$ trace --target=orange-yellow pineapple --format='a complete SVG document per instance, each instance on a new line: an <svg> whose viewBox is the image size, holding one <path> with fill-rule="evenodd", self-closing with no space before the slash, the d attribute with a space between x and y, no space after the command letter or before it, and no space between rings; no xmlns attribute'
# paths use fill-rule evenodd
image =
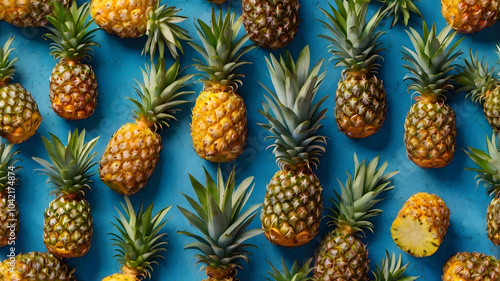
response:
<svg viewBox="0 0 500 281"><path fill-rule="evenodd" d="M48 22L46 17L52 13L54 3L58 2L66 6L68 6L71 0L0 0L0 20L2 20L20 27L37 27L46 25Z"/></svg>
<svg viewBox="0 0 500 281"><path fill-rule="evenodd" d="M500 0L441 0L442 8L442 13L448 24L460 33L475 33L493 25L497 20L500 4Z"/></svg>
<svg viewBox="0 0 500 281"><path fill-rule="evenodd" d="M459 252L448 260L443 268L442 281L495 281L500 280L500 262L493 256L488 256L484 254L475 252L473 253L463 252Z"/></svg>

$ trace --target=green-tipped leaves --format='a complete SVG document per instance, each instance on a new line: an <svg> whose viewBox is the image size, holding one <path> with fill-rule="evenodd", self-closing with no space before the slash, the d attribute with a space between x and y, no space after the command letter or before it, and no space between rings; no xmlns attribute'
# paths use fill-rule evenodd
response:
<svg viewBox="0 0 500 281"><path fill-rule="evenodd" d="M386 258L382 259L382 263L380 267L376 264L376 271L372 272L375 277L375 281L412 281L417 279L420 277L411 277L403 276L407 268L408 264L402 265L401 255L399 254L396 261L396 256L393 252L391 256L386 250Z"/></svg>
<svg viewBox="0 0 500 281"><path fill-rule="evenodd" d="M10 45L14 39L14 37L10 37L6 42L3 46L3 47L0 51L0 85L7 82L11 79L14 74L15 70L14 65L18 58L16 57L12 59L9 59L9 55L14 49L9 47L11 46Z"/></svg>
<svg viewBox="0 0 500 281"><path fill-rule="evenodd" d="M467 154L471 159L479 168L465 168L468 170L477 172L476 176L478 185L483 183L486 188L488 188L488 192L497 196L500 191L500 152L499 152L496 139L498 138L497 134L493 133L491 139L486 136L487 151L484 151L470 147L468 147L469 151L466 151Z"/></svg>
<svg viewBox="0 0 500 281"><path fill-rule="evenodd" d="M273 281L309 281L313 279L309 276L313 269L311 265L313 259L311 258L307 260L301 268L299 266L297 261L295 261L290 270L286 265L285 261L282 257L282 273L272 264L268 260L268 264L271 266L271 270L266 272L274 278L272 279L266 278L266 280Z"/></svg>
<svg viewBox="0 0 500 281"><path fill-rule="evenodd" d="M3 142L0 146L0 193L8 192L10 187L14 187L17 186L19 179L17 176L17 172L22 168L16 164L21 160L15 156L21 152L18 150L14 150L13 147L14 145L7 142Z"/></svg>

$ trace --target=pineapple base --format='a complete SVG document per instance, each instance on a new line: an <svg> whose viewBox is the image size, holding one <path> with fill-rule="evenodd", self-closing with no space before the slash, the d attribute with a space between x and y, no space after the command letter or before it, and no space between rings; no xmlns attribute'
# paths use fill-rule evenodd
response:
<svg viewBox="0 0 500 281"><path fill-rule="evenodd" d="M49 253L33 252L24 254L20 254L15 257L15 265L14 270L12 273L9 259L4 260L0 265L0 277L2 281L24 281L39 280L62 281L76 281L74 274L75 269L70 269L58 258Z"/></svg>
<svg viewBox="0 0 500 281"><path fill-rule="evenodd" d="M496 246L500 246L500 198L494 198L490 203L487 210L487 231L488 237Z"/></svg>
<svg viewBox="0 0 500 281"><path fill-rule="evenodd" d="M442 280L445 281L474 281L478 280L485 281L495 281L500 279L500 264L494 257L475 252L471 253L464 252L462 253L459 252L448 260L444 266Z"/></svg>
<svg viewBox="0 0 500 281"><path fill-rule="evenodd" d="M195 106L192 111L191 135L195 152L202 158L217 163L234 161L243 151L247 136L247 130L246 107L242 98L230 88L225 88L222 86L206 86L204 91L197 97Z"/></svg>
<svg viewBox="0 0 500 281"><path fill-rule="evenodd" d="M500 130L500 86L497 86L496 88L489 92L485 96L485 101L483 105L484 114L486 119L495 132Z"/></svg>
<svg viewBox="0 0 500 281"><path fill-rule="evenodd" d="M11 0L0 0L0 19L14 25L21 27L37 27L46 25L49 21L45 18L52 13L53 2L56 1L60 2L66 6L71 2L68 0L29 0L25 1Z"/></svg>
<svg viewBox="0 0 500 281"><path fill-rule="evenodd" d="M13 238L17 237L19 229L19 211L18 206L16 201L13 201L13 208L9 210L9 203L8 199L6 194L0 193L0 248L9 244L9 238ZM9 219L13 219L16 221L14 229L14 233L15 233L14 237L10 235L12 230L10 227ZM9 215L13 213L15 217Z"/></svg>
<svg viewBox="0 0 500 281"><path fill-rule="evenodd" d="M497 20L498 12L500 4L498 0L490 0L486 1L480 0L441 0L442 8L442 13L448 24L454 29L461 33L471 33L478 32L493 25Z"/></svg>
<svg viewBox="0 0 500 281"><path fill-rule="evenodd" d="M101 180L109 187L113 190L123 195L132 195L144 188L152 174L159 160L160 152L162 148L161 139L160 135L153 131L141 122L141 124L135 123L127 123L117 130L111 138L101 159L99 167L99 175Z"/></svg>

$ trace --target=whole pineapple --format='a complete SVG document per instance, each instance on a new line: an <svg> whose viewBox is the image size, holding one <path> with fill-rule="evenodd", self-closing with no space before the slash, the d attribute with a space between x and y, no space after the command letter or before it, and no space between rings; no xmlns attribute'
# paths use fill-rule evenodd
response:
<svg viewBox="0 0 500 281"><path fill-rule="evenodd" d="M86 22L89 13L88 2L78 7L75 0L68 10L58 3L54 3L54 15L46 17L54 27L46 27L54 34L47 34L44 36L54 41L51 45L50 50L51 55L56 59L60 59L59 63L54 67L50 79L50 99L52 108L58 116L70 120L84 119L88 117L93 113L97 103L97 81L93 70L91 66L80 62L86 58L90 59L91 46L100 46L93 39L93 34L98 28L88 30L93 20Z"/></svg>
<svg viewBox="0 0 500 281"><path fill-rule="evenodd" d="M161 137L156 131L164 125L169 126L169 120L175 119L174 114L178 110L177 106L188 102L182 99L185 95L194 93L181 90L193 75L178 77L180 64L177 60L169 69L165 70L164 59L159 58L158 64L150 66L146 65L146 71L143 70L144 84L139 83L139 87L136 91L141 100L130 99L137 107L135 114L135 123L128 123L120 127L112 136L100 161L99 170L99 175L102 181L113 190L123 195L132 195L144 188L152 174L159 160L160 152L162 148Z"/></svg>
<svg viewBox="0 0 500 281"><path fill-rule="evenodd" d="M394 241L400 249L413 256L418 257L425 257L433 255L437 250L444 239L450 222L450 212L444 201L436 195L422 192L413 195L405 202L398 214L391 227L391 235Z"/></svg>
<svg viewBox="0 0 500 281"><path fill-rule="evenodd" d="M10 83L15 71L14 65L18 58L9 59L10 52L15 49L8 49L14 38L9 38L0 51L0 136L6 139L11 143L20 143L25 141L35 134L42 120L37 104L29 92L23 86L18 83Z"/></svg>
<svg viewBox="0 0 500 281"><path fill-rule="evenodd" d="M461 33L475 33L493 25L497 20L500 4L500 0L441 0L442 9L441 11L448 24L454 29Z"/></svg>
<svg viewBox="0 0 500 281"><path fill-rule="evenodd" d="M314 268L311 265L313 258L308 259L300 269L296 260L295 262L294 262L291 269L288 269L286 265L285 261L282 257L282 262L283 274L272 264L268 260L268 264L271 266L272 272L268 271L266 272L274 278L272 279L265 278L266 280L273 281L310 281L313 279L310 277L308 277Z"/></svg>
<svg viewBox="0 0 500 281"><path fill-rule="evenodd" d="M244 75L234 72L241 66L250 62L239 61L243 55L256 46L248 46L240 49L250 36L237 37L241 23L241 17L235 22L235 14L231 14L229 9L224 17L221 10L217 18L213 9L212 11L211 20L211 27L199 19L196 28L200 38L203 43L203 47L192 42L188 42L203 58L205 62L197 60L196 69L205 73L199 81L204 83L203 90L196 99L196 103L192 111L191 135L195 152L204 159L214 162L229 162L235 160L243 151L247 136L246 107L244 101L236 92L240 79Z"/></svg>
<svg viewBox="0 0 500 281"><path fill-rule="evenodd" d="M283 47L293 41L298 30L299 22L299 0L242 0L242 12L243 24L247 33L250 35L250 39L256 44L261 47L273 49L278 49Z"/></svg>
<svg viewBox="0 0 500 281"><path fill-rule="evenodd" d="M50 192L59 196L49 203L49 207L45 210L43 239L46 247L49 252L59 257L80 257L86 254L90 247L93 234L93 220L89 204L84 198L85 192L89 189L90 177L94 174L89 170L98 162L92 161L97 152L91 153L97 141L96 137L85 144L85 129L80 134L77 129L72 133L68 132L68 143L65 147L56 136L51 135L51 141L43 136L43 141L51 162L36 157L32 159L44 167L39 171L49 177L47 181L55 188Z"/></svg>
<svg viewBox="0 0 500 281"><path fill-rule="evenodd" d="M374 158L367 166L364 161L360 164L356 155L354 153L355 172L353 177L348 173L348 178L345 184L340 183L341 194L336 192L336 200L332 200L334 205L331 211L331 223L335 228L324 237L315 256L314 279L328 281L335 280L367 280L367 275L369 271L367 247L357 237L359 232L364 233L364 230L373 231L373 224L367 219L382 214L381 210L373 208L375 204L382 200L377 197L383 192L392 189L390 178L399 172L397 171L384 174L388 165L387 161L378 169L379 157Z"/></svg>
<svg viewBox="0 0 500 281"><path fill-rule="evenodd" d="M459 252L448 260L444 266L442 280L445 281L495 281L500 279L500 262L495 257L476 252L472 253L464 252L463 253Z"/></svg>
<svg viewBox="0 0 500 281"><path fill-rule="evenodd" d="M47 18L52 12L53 7L56 2L61 4L67 7L72 0L25 0L21 1L17 0L0 0L0 21L2 20L20 27L37 27L46 25L48 22Z"/></svg>
<svg viewBox="0 0 500 281"><path fill-rule="evenodd" d="M258 124L271 132L270 139L274 139L273 150L276 162L280 169L268 183L260 218L267 239L274 243L282 246L291 247L299 246L307 243L317 234L321 218L323 200L321 184L310 167L319 164L318 157L325 151L326 138L316 133L321 126L320 121L325 118L327 109L318 109L327 96L314 103L313 102L326 73L319 74L323 61L319 62L310 70L310 52L307 45L299 55L296 64L288 51L285 59L280 57L279 61L272 55L266 61L276 93L265 87L270 95L264 97L268 103L263 103L263 110L259 112L268 119L269 124Z"/></svg>
<svg viewBox="0 0 500 281"><path fill-rule="evenodd" d="M16 156L20 151L13 151L13 145L5 142L0 145L0 247L8 245L12 245L17 237L19 229L19 211L17 203L15 199L15 190L17 186L18 180L16 175L20 168L17 164L19 160Z"/></svg>
<svg viewBox="0 0 500 281"><path fill-rule="evenodd" d="M192 249L201 252L195 256L207 275L206 281L236 281L237 269L242 268L241 261L249 262L249 254L247 247L255 247L255 245L243 242L263 232L259 229L246 230L256 215L257 209L261 207L260 203L243 210L253 190L252 177L243 180L237 188L235 184L235 173L233 168L225 184L220 167L217 171L217 183L205 169L206 187L189 174L191 183L197 196L198 202L192 198L184 194L191 207L195 210L196 214L178 205L179 210L190 223L201 232L202 236L186 231L179 231L178 233L194 238L198 241L187 245L184 249Z"/></svg>
<svg viewBox="0 0 500 281"><path fill-rule="evenodd" d="M477 55L473 55L472 50L470 52L470 60L465 60L465 67L461 67L459 73L455 78L457 82L464 86L458 90L470 92L466 95L471 97L474 102L484 102L483 105L484 114L488 122L492 127L496 131L500 130L500 81L494 75L495 68L493 66L490 70L483 57L480 62Z"/></svg>
<svg viewBox="0 0 500 281"><path fill-rule="evenodd" d="M76 281L74 274L75 270L69 268L65 263L55 256L49 253L34 252L30 252L25 254L19 254L14 257L15 266L13 268L9 257L0 264L0 276L2 281Z"/></svg>
<svg viewBox="0 0 500 281"><path fill-rule="evenodd" d="M152 270L152 264L157 264L156 259L163 258L162 252L167 250L163 247L168 243L163 240L167 233L159 233L166 223L163 219L171 208L171 206L166 207L158 212L153 214L153 203L144 210L142 202L137 213L127 196L125 196L126 205L121 204L125 212L126 217L117 209L119 217L114 217L118 223L113 224L120 234L112 233L114 243L111 245L117 247L115 256L121 265L121 272L111 275L101 280L104 281L136 281L143 280L150 277L150 270Z"/></svg>
<svg viewBox="0 0 500 281"><path fill-rule="evenodd" d="M365 138L379 131L386 117L386 95L383 83L376 75L378 66L378 60L382 58L379 53L382 49L377 39L385 33L381 31L375 32L376 28L385 15L381 10L377 11L370 20L366 22L369 1L347 0L335 0L337 9L330 4L331 13L319 8L327 18L329 22L321 21L331 33L331 36L319 35L331 42L329 51L333 56L333 60L337 61L335 65L345 67L337 87L335 101L335 117L338 128L343 133L352 138Z"/></svg>
<svg viewBox="0 0 500 281"><path fill-rule="evenodd" d="M418 94L415 98L416 102L410 109L407 115L404 126L404 139L408 158L421 168L437 168L446 166L453 159L456 148L456 127L455 114L452 108L446 104L443 92L453 88L450 82L453 76L449 73L456 68L452 61L462 53L456 50L463 38L452 44L456 32L450 33L451 27L447 26L438 35L434 24L430 32L424 20L423 25L423 38L417 31L412 28L407 32L412 42L414 50L404 47L403 58L411 64L403 66L410 72L404 78L412 81L408 89L413 90Z"/></svg>
<svg viewBox="0 0 500 281"><path fill-rule="evenodd" d="M191 40L187 33L187 31L177 25L187 18L176 14L180 11L173 6L160 5L161 0L90 0L91 15L97 25L108 33L117 35L122 38L136 38L145 35L149 36L148 37L142 54L149 53L151 58L154 58L156 50L158 47L160 57L164 57L164 49L167 48L174 59L179 58L178 50L183 54L183 47L180 40Z"/></svg>
<svg viewBox="0 0 500 281"><path fill-rule="evenodd" d="M420 277L413 277L405 276L404 274L407 268L408 264L402 265L401 254L399 254L397 261L394 252L390 256L386 249L386 258L382 259L382 263L380 267L376 264L376 271L374 272L372 271L375 277L375 281L412 281L417 279Z"/></svg>

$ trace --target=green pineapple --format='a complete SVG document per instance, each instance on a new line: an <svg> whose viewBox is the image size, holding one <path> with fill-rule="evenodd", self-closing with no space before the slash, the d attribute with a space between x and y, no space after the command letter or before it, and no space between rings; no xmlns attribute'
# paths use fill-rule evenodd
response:
<svg viewBox="0 0 500 281"><path fill-rule="evenodd" d="M19 225L19 211L17 203L15 199L15 189L17 186L18 181L16 175L20 168L17 164L19 160L16 156L20 151L13 151L13 145L5 142L0 145L0 247L12 244L12 239L16 239L18 235Z"/></svg>
<svg viewBox="0 0 500 281"><path fill-rule="evenodd" d="M74 275L75 270L70 268L62 261L57 257L50 253L32 252L24 254L19 254L14 257L15 266L13 267L9 258L0 263L0 276L2 281L77 281Z"/></svg>
<svg viewBox="0 0 500 281"><path fill-rule="evenodd" d="M93 232L93 220L89 203L83 198L89 188L90 178L94 173L89 170L98 163L92 159L98 154L92 151L99 137L85 143L85 129L80 134L76 128L73 133L68 132L68 142L66 146L55 136L51 134L51 141L43 136L43 141L51 162L36 157L32 158L42 166L41 173L48 177L47 181L55 188L50 192L57 195L56 199L49 203L49 207L45 211L43 240L48 251L59 257L80 257L86 254L90 248Z"/></svg>
<svg viewBox="0 0 500 281"><path fill-rule="evenodd" d="M249 188L252 182L253 176L243 180L237 188L235 184L235 173L233 169L225 184L220 167L217 171L217 181L216 183L205 169L206 186L204 186L192 176L189 175L194 190L197 196L198 202L184 194L184 196L196 213L189 211L182 207L178 206L181 212L191 224L201 232L202 236L186 231L177 232L195 239L198 241L186 245L184 249L192 249L201 252L195 256L207 275L206 281L236 281L237 269L242 268L241 261L249 262L250 253L245 249L256 245L243 242L263 232L259 229L246 230L256 215L257 209L261 207L260 203L243 210L244 206L250 197L254 187Z"/></svg>
<svg viewBox="0 0 500 281"><path fill-rule="evenodd" d="M357 237L361 231L364 235L364 229L373 232L373 225L368 219L379 215L383 212L378 209L373 209L374 205L381 201L378 197L381 193L392 189L390 178L399 172L395 171L385 174L384 173L389 163L385 162L378 170L379 157L374 158L367 166L363 160L360 164L357 157L354 153L355 172L353 177L348 173L348 178L344 186L339 180L341 193L336 192L336 200L332 200L334 205L329 216L332 220L329 224L335 227L322 239L315 257L314 279L327 281L334 280L366 280L369 269L367 247Z"/></svg>
<svg viewBox="0 0 500 281"><path fill-rule="evenodd" d="M268 260L268 264L272 267L272 272L267 271L269 275L270 275L274 278L272 279L265 278L270 281L310 281L313 279L310 277L308 277L314 268L311 265L313 258L311 258L305 262L303 266L299 268L297 261L294 262L291 269L288 269L286 265L285 261L282 257L282 262L283 274L272 264Z"/></svg>
<svg viewBox="0 0 500 281"><path fill-rule="evenodd" d="M411 277L403 276L407 268L408 264L402 265L401 256L399 253L397 261L394 252L390 256L386 249L386 258L382 260L382 265L379 267L377 264L375 273L372 271L375 277L375 281L412 281L417 279L420 277Z"/></svg>
<svg viewBox="0 0 500 281"><path fill-rule="evenodd" d="M268 94L264 96L267 103L263 103L263 110L259 112L268 120L269 124L258 124L270 132L269 139L275 140L272 145L276 163L280 169L273 177L268 184L263 206L260 217L266 237L272 242L279 245L289 247L299 246L307 243L317 234L321 218L323 198L320 182L311 169L319 163L318 157L325 151L326 138L317 133L325 116L327 109L320 109L321 105L327 97L323 97L319 101L313 102L327 72L319 73L323 62L322 60L310 69L310 52L307 45L299 55L296 64L288 51L285 58L280 57L279 61L272 55L266 61L275 92L264 86Z"/></svg>

